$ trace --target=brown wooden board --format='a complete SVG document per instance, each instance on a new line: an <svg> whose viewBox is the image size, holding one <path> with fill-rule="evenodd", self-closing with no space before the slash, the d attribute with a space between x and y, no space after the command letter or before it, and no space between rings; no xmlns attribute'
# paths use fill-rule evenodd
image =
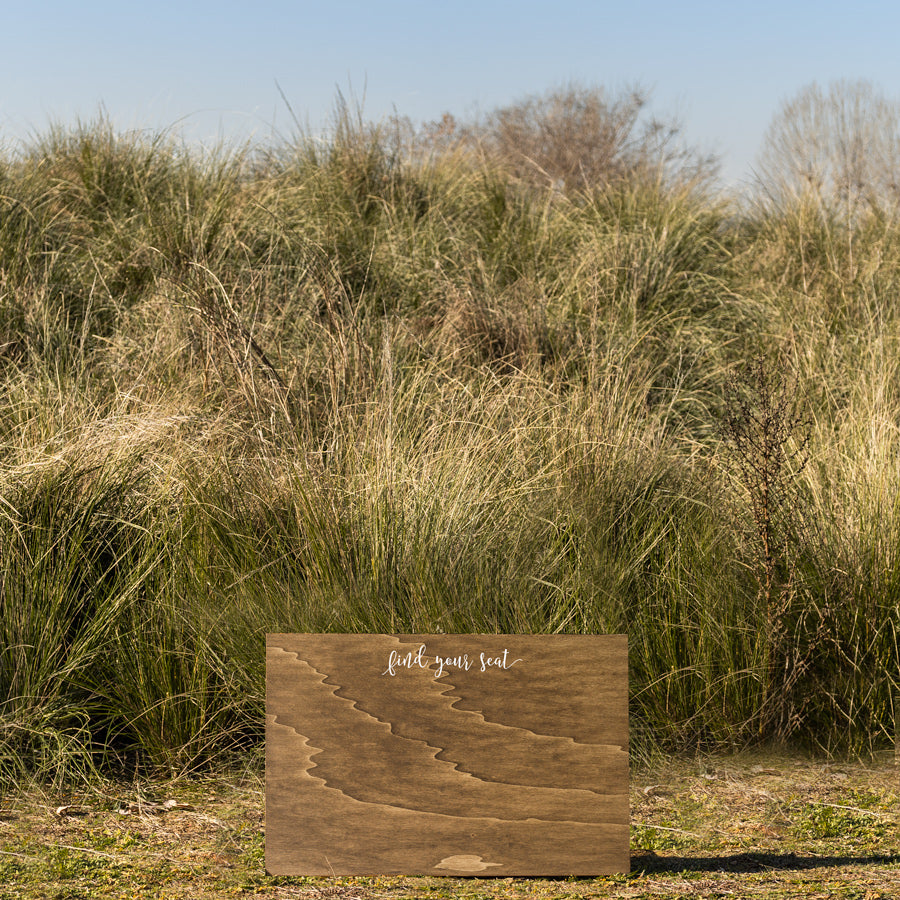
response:
<svg viewBox="0 0 900 900"><path fill-rule="evenodd" d="M267 636L266 819L266 867L278 875L595 875L629 871L627 644L625 635L401 635L275 634Z"/></svg>

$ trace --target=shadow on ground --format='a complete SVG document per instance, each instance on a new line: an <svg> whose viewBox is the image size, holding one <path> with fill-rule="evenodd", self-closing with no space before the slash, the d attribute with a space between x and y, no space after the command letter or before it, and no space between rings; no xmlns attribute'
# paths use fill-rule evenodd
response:
<svg viewBox="0 0 900 900"><path fill-rule="evenodd" d="M718 856L659 856L653 853L642 853L631 857L632 873L658 874L663 873L700 872L755 873L766 871L799 871L820 868L834 868L848 866L862 866L866 867L900 865L900 854L880 854L865 856L852 856L840 855L820 856L758 852Z"/></svg>

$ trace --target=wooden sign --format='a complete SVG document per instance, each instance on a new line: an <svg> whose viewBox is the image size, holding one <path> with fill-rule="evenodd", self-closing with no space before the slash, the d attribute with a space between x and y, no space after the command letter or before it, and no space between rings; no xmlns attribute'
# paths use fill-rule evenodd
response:
<svg viewBox="0 0 900 900"><path fill-rule="evenodd" d="M629 871L627 644L625 636L539 635L395 635L275 634L267 636L266 867L275 875L443 874L456 876L595 875Z"/></svg>

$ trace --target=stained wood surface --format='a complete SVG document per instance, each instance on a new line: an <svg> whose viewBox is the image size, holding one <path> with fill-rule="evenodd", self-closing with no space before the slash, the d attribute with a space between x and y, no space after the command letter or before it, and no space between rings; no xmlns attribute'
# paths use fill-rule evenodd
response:
<svg viewBox="0 0 900 900"><path fill-rule="evenodd" d="M629 871L627 645L625 636L539 635L369 635L280 634L267 636L266 865L271 874L340 875L366 874L527 875L587 875Z"/></svg>

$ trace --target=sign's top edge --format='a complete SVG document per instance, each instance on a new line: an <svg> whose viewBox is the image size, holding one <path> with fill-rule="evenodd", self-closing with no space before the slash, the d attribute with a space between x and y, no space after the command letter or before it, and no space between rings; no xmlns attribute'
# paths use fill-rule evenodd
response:
<svg viewBox="0 0 900 900"><path fill-rule="evenodd" d="M590 639L615 637L628 638L626 633L604 633L594 634L572 633L521 633L499 632L266 632L266 638L288 635L301 636L337 638L366 637L415 638L432 637L436 638L455 637L463 638L472 637L540 638L581 638Z"/></svg>

